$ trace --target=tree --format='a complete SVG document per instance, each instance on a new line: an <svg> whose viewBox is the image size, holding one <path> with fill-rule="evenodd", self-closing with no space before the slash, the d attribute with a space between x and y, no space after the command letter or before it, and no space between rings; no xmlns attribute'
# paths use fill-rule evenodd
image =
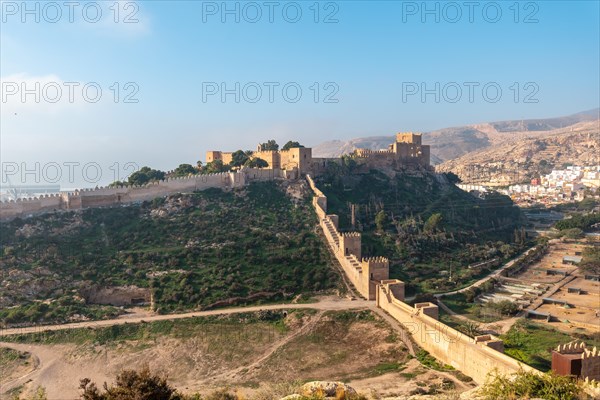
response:
<svg viewBox="0 0 600 400"><path fill-rule="evenodd" d="M453 184L459 183L462 182L462 181L458 175L452 172L446 172L444 174L449 182Z"/></svg>
<svg viewBox="0 0 600 400"><path fill-rule="evenodd" d="M375 221L377 228L377 230L382 231L385 229L385 226L387 222L387 216L383 209L376 214Z"/></svg>
<svg viewBox="0 0 600 400"><path fill-rule="evenodd" d="M582 270L596 275L600 275L600 247L594 247L590 247L586 248L583 252L583 259L579 266Z"/></svg>
<svg viewBox="0 0 600 400"><path fill-rule="evenodd" d="M222 160L214 160L214 161L207 163L204 167L202 171L202 172L207 174L214 173L219 173L228 171L230 169L228 165L223 164Z"/></svg>
<svg viewBox="0 0 600 400"><path fill-rule="evenodd" d="M433 213L427 220L424 225L423 230L426 232L435 232L438 228L442 220L442 214L440 213Z"/></svg>
<svg viewBox="0 0 600 400"><path fill-rule="evenodd" d="M229 165L236 167L240 167L246 163L248 161L249 157L247 153L242 150L236 150L232 155L232 160Z"/></svg>
<svg viewBox="0 0 600 400"><path fill-rule="evenodd" d="M343 168L345 172L350 173L356 168L357 164L355 158L350 155L342 155L341 157L341 161Z"/></svg>
<svg viewBox="0 0 600 400"><path fill-rule="evenodd" d="M272 140L269 140L265 143L260 144L260 147L262 151L277 151L279 150L279 146L274 139L270 139Z"/></svg>
<svg viewBox="0 0 600 400"><path fill-rule="evenodd" d="M149 182L161 180L165 180L165 172L158 170L152 169L146 166L130 175L127 182L131 185L144 185Z"/></svg>
<svg viewBox="0 0 600 400"><path fill-rule="evenodd" d="M296 141L289 141L283 146L282 150L288 150L292 148L303 148L305 147L298 142Z"/></svg>
<svg viewBox="0 0 600 400"><path fill-rule="evenodd" d="M244 165L250 168L266 168L270 165L266 161L262 159L257 157L258 158L253 158L248 160Z"/></svg>
<svg viewBox="0 0 600 400"><path fill-rule="evenodd" d="M105 383L103 393L97 387L90 379L86 378L80 381L80 387L83 391L81 398L84 400L129 400L133 399L146 400L172 400L180 397L177 393L175 389L168 384L166 378L152 373L146 365L139 372L135 370L125 370L117 375L115 385L110 387Z"/></svg>
<svg viewBox="0 0 600 400"><path fill-rule="evenodd" d="M199 171L191 165L189 164L180 164L174 171L174 175L178 177L189 176L187 175L194 174L195 174Z"/></svg>
<svg viewBox="0 0 600 400"><path fill-rule="evenodd" d="M576 239L583 238L584 236L584 232L579 228L573 228L569 229L566 229L561 232L564 237L568 239Z"/></svg>
<svg viewBox="0 0 600 400"><path fill-rule="evenodd" d="M108 187L112 188L124 186L126 186L129 184L126 182L120 181L116 181L109 184Z"/></svg>
<svg viewBox="0 0 600 400"><path fill-rule="evenodd" d="M575 380L569 376L560 376L553 373L544 373L525 371L521 369L517 372L510 375L503 375L497 372L489 376L484 385L479 388L477 392L477 396L481 396L484 400L507 399L540 398L557 400L564 399L578 399L584 392L581 381Z"/></svg>

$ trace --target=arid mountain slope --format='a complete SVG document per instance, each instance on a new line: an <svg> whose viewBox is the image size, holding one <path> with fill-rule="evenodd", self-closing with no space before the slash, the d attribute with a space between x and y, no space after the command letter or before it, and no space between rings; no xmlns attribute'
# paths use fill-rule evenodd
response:
<svg viewBox="0 0 600 400"><path fill-rule="evenodd" d="M472 152L507 142L551 134L564 130L568 132L570 127L578 126L582 123L590 122L597 127L600 109L595 109L567 116L555 118L505 121L469 125L442 129L424 133L423 142L431 146L431 158L433 164L439 164L465 155ZM358 148L383 149L395 140L393 135L388 136L376 136L352 139L347 141L339 140L325 142L313 147L313 155L317 157L337 157L351 152Z"/></svg>
<svg viewBox="0 0 600 400"><path fill-rule="evenodd" d="M446 161L437 167L438 171L451 171L459 175L464 182L474 183L487 181L492 178L501 179L504 174L506 178L511 178L510 182L526 181L541 174L549 173L552 168L560 168L566 165L593 165L600 164L600 136L599 121L581 122L566 128L534 133L528 132L520 132L509 139L501 140L487 148L469 153L453 160Z"/></svg>

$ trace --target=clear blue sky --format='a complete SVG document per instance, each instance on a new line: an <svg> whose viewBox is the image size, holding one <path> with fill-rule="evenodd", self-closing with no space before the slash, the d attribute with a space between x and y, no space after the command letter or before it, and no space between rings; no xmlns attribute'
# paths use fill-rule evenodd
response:
<svg viewBox="0 0 600 400"><path fill-rule="evenodd" d="M61 18L43 2L27 2L31 10L38 4L40 23L35 21L36 14L24 14L21 2L2 1L0 69L4 92L0 125L2 162L97 162L103 166L130 161L167 170L183 162L196 163L208 149L254 148L257 142L275 137L281 143L293 138L309 146L323 141L373 135L389 135L402 130L426 131L444 127L498 120L560 116L599 107L599 1L551 1L529 2L481 2L471 11L461 2L426 2L430 11L438 7L439 14L423 14L423 2L347 1L318 3L319 15L315 16L315 1L275 2L272 23L266 2L238 2L240 23L233 14L222 15L222 2L180 1L123 1L115 8L112 0L98 3L103 17L94 24L95 10L91 5L83 19L83 2L73 10L74 22L69 22L69 8L61 7ZM224 83L230 88L256 81L262 89L262 98L256 103L249 102L256 94L251 84L237 104L232 93L222 102L219 94L202 96L207 82ZM22 100L19 93L7 96L14 83L30 85L53 83L63 88L62 96L55 105L45 101L55 93L50 91L36 103L32 94ZM83 100L81 85L95 81L103 92L98 104ZM437 81L440 85L440 102L431 93L422 101L420 94L407 95L406 90L424 85L433 90ZM297 103L284 100L282 86L292 81L303 90ZM483 98L482 87L489 82L502 89L502 97L495 104ZM64 82L79 82L72 104ZM123 97L137 86L136 103L123 103ZM273 102L269 102L266 82L275 82ZM325 95L336 90L336 103L324 102ZM455 81L464 91L457 102L455 85L443 86ZM114 82L120 87L119 103L113 102ZM475 82L472 103L465 82ZM138 22L124 24L123 19L131 13ZM318 103L314 103L314 82L319 86ZM256 23L250 22L256 15L257 4L262 15ZM292 24L298 8L303 12L298 22ZM111 180L106 170L101 184ZM527 94L538 103L525 102ZM515 102L515 81L520 91ZM227 7L234 9L237 2L229 2ZM492 86L488 98L496 96ZM497 4L502 14L497 17Z"/></svg>

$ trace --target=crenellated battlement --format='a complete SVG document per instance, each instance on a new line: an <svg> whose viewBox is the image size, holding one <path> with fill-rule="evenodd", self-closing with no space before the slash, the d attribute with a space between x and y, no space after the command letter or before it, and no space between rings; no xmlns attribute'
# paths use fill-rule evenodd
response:
<svg viewBox="0 0 600 400"><path fill-rule="evenodd" d="M593 358L600 357L600 351L595 347L594 346L591 350L587 349L584 349L584 351L582 354L582 358L584 359L588 358Z"/></svg>
<svg viewBox="0 0 600 400"><path fill-rule="evenodd" d="M355 157L360 158L367 158L380 156L387 157L392 156L395 154L390 150L382 150L360 149L356 149L355 153Z"/></svg>
<svg viewBox="0 0 600 400"><path fill-rule="evenodd" d="M363 262L376 263L389 263L389 260L385 257L380 256L376 257L367 257L362 259Z"/></svg>
<svg viewBox="0 0 600 400"><path fill-rule="evenodd" d="M582 341L575 341L557 346L556 351L562 354L578 354L584 352L586 349L586 344Z"/></svg>
<svg viewBox="0 0 600 400"><path fill-rule="evenodd" d="M574 375L584 379L600 381L600 352L597 347L587 348L583 341L576 341L560 345L552 353L552 371L560 375Z"/></svg>
<svg viewBox="0 0 600 400"><path fill-rule="evenodd" d="M231 189L244 186L246 181L259 180L273 180L271 179L293 177L293 174L285 174L280 171L268 169L243 169L236 172L223 172L200 175L192 175L181 177L170 177L163 180L151 182L144 185L128 185L109 187L83 188L64 193L42 195L37 197L5 201L0 202L0 220L4 220L55 211L110 206L134 203L151 200L155 198L183 192L189 192L211 188Z"/></svg>
<svg viewBox="0 0 600 400"><path fill-rule="evenodd" d="M362 235L358 232L343 232L345 233L340 233L340 236L346 238L356 238L361 236Z"/></svg>

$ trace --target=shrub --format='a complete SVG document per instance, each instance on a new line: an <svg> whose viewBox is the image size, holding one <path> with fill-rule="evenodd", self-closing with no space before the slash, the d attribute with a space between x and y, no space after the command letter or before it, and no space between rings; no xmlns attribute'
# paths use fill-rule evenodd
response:
<svg viewBox="0 0 600 400"><path fill-rule="evenodd" d="M543 374L521 370L509 376L497 374L492 376L482 387L479 391L479 395L483 396L486 400L504 399L508 400L539 397L548 400L569 400L581 398L583 391L578 382L570 377L556 375L551 373Z"/></svg>
<svg viewBox="0 0 600 400"><path fill-rule="evenodd" d="M158 375L152 374L146 365L139 372L135 370L125 370L118 374L116 378L116 382L114 386L108 387L105 382L103 393L97 387L90 379L86 378L80 381L80 387L83 391L81 398L84 400L129 400L133 399L146 400L174 400L175 389L168 384L166 378Z"/></svg>

